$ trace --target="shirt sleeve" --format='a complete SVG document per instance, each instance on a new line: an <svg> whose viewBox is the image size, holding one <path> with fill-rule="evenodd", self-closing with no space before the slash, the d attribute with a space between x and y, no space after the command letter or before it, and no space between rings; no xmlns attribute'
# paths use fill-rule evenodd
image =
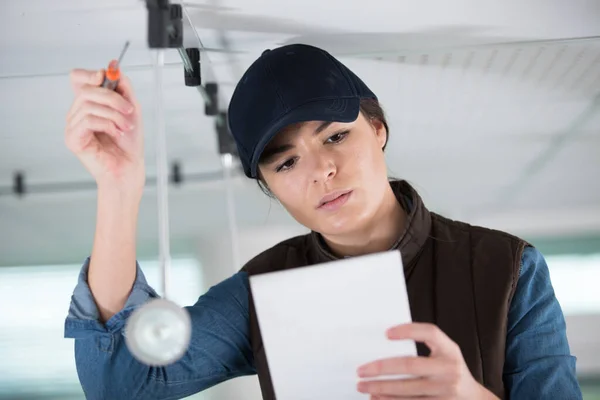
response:
<svg viewBox="0 0 600 400"><path fill-rule="evenodd" d="M139 307L151 299L160 297L147 283L141 268L137 265L137 274L132 290L124 308L103 324L99 319L99 314L87 282L88 258L81 269L72 297L65 324L65 337L75 339L75 361L80 382L87 399L125 399L166 400L184 398L232 378L256 373L249 336L249 284L246 272L239 272L209 289L194 305L184 307L189 313L192 323L192 335L188 349L179 361L165 367L150 367L139 362L131 354L125 343L124 328L128 317Z"/></svg>
<svg viewBox="0 0 600 400"><path fill-rule="evenodd" d="M71 301L65 326L65 337L75 337L77 333L77 327L84 321L88 321L86 324L91 327L101 328L101 324L99 323L100 315L89 287L87 275L89 270L90 258L88 257L81 268L75 288L71 297ZM149 286L139 265L136 261L136 278L133 285L132 290L127 300L123 310L132 310L147 302L148 300L159 297L153 288ZM111 319L119 320L119 317L115 316Z"/></svg>
<svg viewBox="0 0 600 400"><path fill-rule="evenodd" d="M504 370L504 380L507 391L507 399L583 399L576 375L576 358L571 355L566 333L566 322L560 305L555 295L546 261L540 252L532 247L527 247L523 253L521 271L514 296L509 310L507 331L506 358Z"/></svg>

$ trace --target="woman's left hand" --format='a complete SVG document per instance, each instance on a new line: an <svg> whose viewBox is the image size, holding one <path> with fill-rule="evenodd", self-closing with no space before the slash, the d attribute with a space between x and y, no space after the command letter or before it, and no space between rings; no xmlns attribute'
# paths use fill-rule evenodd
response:
<svg viewBox="0 0 600 400"><path fill-rule="evenodd" d="M487 390L473 378L464 360L459 346L435 325L424 323L414 323L392 327L387 333L389 339L396 340L412 340L425 343L431 351L430 357L398 357L378 360L364 365L358 369L358 376L368 378L383 375L413 375L409 378L367 381L361 381L358 385L358 390L363 393L371 394L371 399L425 398L448 399L497 399L497 397Z"/></svg>

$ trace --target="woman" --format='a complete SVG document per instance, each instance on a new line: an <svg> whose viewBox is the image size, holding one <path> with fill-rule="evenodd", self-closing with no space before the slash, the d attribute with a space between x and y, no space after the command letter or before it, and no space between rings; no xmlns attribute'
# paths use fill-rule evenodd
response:
<svg viewBox="0 0 600 400"><path fill-rule="evenodd" d="M193 340L186 355L178 363L162 368L150 368L135 361L127 349L121 332L130 313L156 294L147 284L135 256L135 227L144 180L143 131L140 108L127 78L122 81L116 93L97 87L102 82L102 72L75 70L71 75L76 98L67 118L66 143L95 178L98 189L97 227L91 257L84 263L66 321L65 336L74 338L78 374L89 399L172 399L187 396L239 375L258 374L264 399L275 398L248 282L249 275L397 248L402 255L414 324L392 327L387 333L390 340L411 339L418 343L419 357L379 359L357 368L357 390L378 399L413 398L490 399L501 397L579 399L581 395L576 378L574 357L570 355L564 318L554 294L544 259L534 247L511 235L443 218L427 210L418 194L407 182L387 179L384 151L390 131L376 96L355 74L324 50L304 45L292 45L264 52L245 73L237 86L229 106L229 123L247 177L257 180L265 192L275 197L298 222L310 229L311 233L284 241L256 256L239 272L215 286L188 308L193 322ZM413 379L364 382L361 378L398 373L415 375Z"/></svg>

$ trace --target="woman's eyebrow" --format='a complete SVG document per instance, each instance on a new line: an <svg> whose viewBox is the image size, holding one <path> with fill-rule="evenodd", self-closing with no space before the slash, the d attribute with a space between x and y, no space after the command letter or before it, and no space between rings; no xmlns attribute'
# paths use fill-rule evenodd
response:
<svg viewBox="0 0 600 400"><path fill-rule="evenodd" d="M319 125L319 127L314 131L315 135L320 133L329 127L333 122L334 121L326 121Z"/></svg>
<svg viewBox="0 0 600 400"><path fill-rule="evenodd" d="M276 155L290 150L296 147L292 144L288 143L280 145L276 146L273 146L264 150L261 159L261 164L269 164L273 162ZM315 129L314 134L317 135L322 132L330 126L335 121L326 121L322 123ZM297 132L302 127L298 127L295 131Z"/></svg>
<svg viewBox="0 0 600 400"><path fill-rule="evenodd" d="M296 147L293 144L289 143L288 144L284 144L277 146L273 146L264 150L260 159L261 164L269 164L274 162L275 158L278 154L283 153L292 149Z"/></svg>

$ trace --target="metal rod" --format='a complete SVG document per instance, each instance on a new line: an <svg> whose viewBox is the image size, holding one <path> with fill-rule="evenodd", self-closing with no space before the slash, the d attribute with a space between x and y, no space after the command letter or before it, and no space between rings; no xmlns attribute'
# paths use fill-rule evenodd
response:
<svg viewBox="0 0 600 400"><path fill-rule="evenodd" d="M119 57L117 63L118 61L119 66L120 66L124 56L129 46L130 42L128 41L126 41L126 42Z"/></svg>
<svg viewBox="0 0 600 400"><path fill-rule="evenodd" d="M229 228L231 239L233 258L234 273L242 267L240 260L239 244L238 231L236 221L237 221L235 207L235 196L233 188L233 181L231 172L233 168L233 156L230 154L221 154L221 160L223 165L226 189L226 192Z"/></svg>
<svg viewBox="0 0 600 400"><path fill-rule="evenodd" d="M206 92L205 88L201 85L196 87L198 88L197 89L203 98L203 99L210 107L212 104L212 102L209 96Z"/></svg>
<svg viewBox="0 0 600 400"><path fill-rule="evenodd" d="M184 67L188 73L192 74L193 72L193 67L186 51L184 47L178 47L177 50L182 60Z"/></svg>
<svg viewBox="0 0 600 400"><path fill-rule="evenodd" d="M156 137L157 188L158 214L159 246L159 262L162 280L162 294L165 299L169 299L167 291L169 284L170 256L169 239L170 235L169 230L168 201L168 167L166 143L166 137L163 104L163 80L164 50L159 48L156 52L155 79L156 86L155 101L156 107L155 111L157 132Z"/></svg>
<svg viewBox="0 0 600 400"><path fill-rule="evenodd" d="M211 51L205 47L198 33L194 27L192 20L188 12L185 4L182 4L182 10L187 21L190 26L199 45L199 49L201 56L206 62L203 63L208 71L208 77L207 81L212 81L216 82L216 75L213 69L213 65L208 54ZM206 92L204 86L200 85L197 88L206 104L210 107L212 103L210 96ZM186 62L191 69L191 64L185 50L185 49L178 49L185 67ZM226 48L220 52L229 52ZM186 67L188 71L192 70Z"/></svg>
<svg viewBox="0 0 600 400"><path fill-rule="evenodd" d="M209 74L208 81L216 81L214 72L212 69L212 63L208 54L206 56L202 57L202 53L207 53L208 53L208 49L204 45L197 31L194 27L193 22L188 12L185 4L182 4L182 10L185 17L199 45L199 49L201 56L201 58L204 58L208 63L208 70Z"/></svg>
<svg viewBox="0 0 600 400"><path fill-rule="evenodd" d="M0 80L9 79L22 79L48 77L56 77L67 76L69 75L69 71L60 70L62 71L55 71L35 73L16 73L0 75ZM141 63L143 64L132 64L126 65L123 69L129 72L134 71L144 71L153 68L153 64ZM182 63L180 62L170 61L172 62L165 62L164 67L167 68L180 68ZM204 48L203 51L210 53L225 53L226 51L220 49L210 48ZM233 85L235 83L228 82L224 83L220 83L220 85L226 84ZM232 53L245 53L241 51L232 51Z"/></svg>
<svg viewBox="0 0 600 400"><path fill-rule="evenodd" d="M48 183L27 184L25 179L23 197L40 194L55 194L79 192L97 190L97 185L95 181L48 182ZM181 175L182 182L172 184L179 186L195 183L202 184L224 180L224 171L219 170L210 172ZM11 196L16 195L15 190L13 186L0 186L0 196ZM156 185L157 181L157 177L148 177L146 180L146 187L152 187ZM232 176L242 175L242 172L235 169L231 171Z"/></svg>

